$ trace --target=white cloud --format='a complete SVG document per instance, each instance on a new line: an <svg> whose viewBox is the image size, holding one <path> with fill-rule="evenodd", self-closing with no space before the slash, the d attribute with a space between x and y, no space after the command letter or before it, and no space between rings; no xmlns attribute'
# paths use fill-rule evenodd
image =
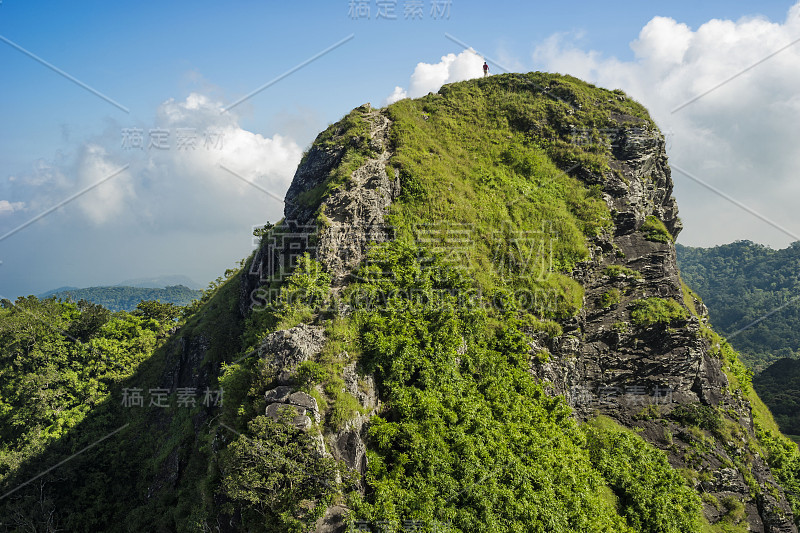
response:
<svg viewBox="0 0 800 533"><path fill-rule="evenodd" d="M283 134L263 135L243 128L239 116L221 112L223 103L204 94L192 93L184 99L169 99L159 106L151 120L108 125L105 132L47 160L36 161L28 174L18 174L0 185L0 227L1 234L86 189L90 189L3 243L4 282L8 293L46 289L59 284L86 285L118 282L123 279L165 273L184 273L201 281L212 278L253 250L252 227L282 218L284 196L303 151L293 139ZM43 260L33 269L29 266L40 248L59 258L57 272ZM150 147L149 131L159 129L168 133L165 150ZM131 142L130 130L141 130L141 147ZM259 187L254 187L219 167L223 165ZM178 136L190 143L178 147ZM31 249L30 242L42 244ZM114 174L127 165L126 171Z"/></svg>
<svg viewBox="0 0 800 533"><path fill-rule="evenodd" d="M387 97L384 105L387 105L408 97L407 91L400 86L396 86L392 93Z"/></svg>
<svg viewBox="0 0 800 533"><path fill-rule="evenodd" d="M126 200L134 200L136 196L128 170L119 172L124 165L113 161L105 148L97 144L89 143L82 148L77 167L78 171L78 183L79 191L93 186L90 192L79 197L78 204L81 210L90 221L96 224L102 224L108 222L113 216L121 216Z"/></svg>
<svg viewBox="0 0 800 533"><path fill-rule="evenodd" d="M283 204L274 197L283 198L302 154L302 148L292 139L279 133L269 137L241 128L237 115L223 112L223 104L200 93L191 93L183 100L169 99L159 106L151 123L111 125L105 133L79 145L72 155L59 154L50 161L38 160L29 174L10 180L16 188L13 195L27 199L29 210L42 211L84 189L91 189L48 218L78 215L92 225L141 226L160 231L181 230L214 231L264 223L267 219L275 221L282 216ZM162 150L151 144L153 130L159 130L165 135ZM0 205L0 215L19 210L10 203ZM250 185L223 169L222 164L255 185ZM128 169L105 180L126 165ZM269 190L274 196L267 195L261 189ZM61 225L72 222L60 219Z"/></svg>
<svg viewBox="0 0 800 533"><path fill-rule="evenodd" d="M0 200L0 216L10 214L16 211L19 211L25 208L25 202L10 202L7 200Z"/></svg>
<svg viewBox="0 0 800 533"><path fill-rule="evenodd" d="M471 49L467 49L458 54L450 53L442 57L440 62L432 64L422 62L418 63L410 78L408 91L398 86L386 99L385 104L389 104L406 97L415 98L426 95L430 92L436 92L444 84L476 78L482 76L482 67L484 59Z"/></svg>
<svg viewBox="0 0 800 533"><path fill-rule="evenodd" d="M267 137L245 130L239 126L237 117L227 113L220 113L223 105L193 92L184 102L169 100L163 103L157 113L159 126L172 134L170 150L146 150L146 157L136 172L140 176L142 201L136 203L142 207L142 213L151 224L175 227L187 224L215 228L243 223L248 220L253 224L262 223L264 218L275 220L282 215L282 204L259 189L264 189L282 199L302 155L302 149L294 140L279 134ZM194 137L196 145L192 148L178 149L176 136L180 130L184 136ZM250 185L225 170L222 165L257 186Z"/></svg>
<svg viewBox="0 0 800 533"><path fill-rule="evenodd" d="M543 69L571 74L609 88L621 88L647 107L662 130L672 134L669 153L671 162L772 219L796 235L800 233L795 204L798 190L796 175L800 165L800 154L795 147L800 134L800 68L800 42L765 60L771 54L791 43L800 33L800 6L799 2L789 10L786 20L777 24L759 16L736 20L710 20L694 30L672 18L654 17L630 44L636 58L628 62L579 49L567 34L553 35L534 49L533 60ZM744 238L779 246L795 240L701 187L678 172L673 172L678 200L685 226L681 241L692 245L711 245ZM762 60L760 64L716 89L711 89ZM672 110L710 90L707 94L677 111Z"/></svg>

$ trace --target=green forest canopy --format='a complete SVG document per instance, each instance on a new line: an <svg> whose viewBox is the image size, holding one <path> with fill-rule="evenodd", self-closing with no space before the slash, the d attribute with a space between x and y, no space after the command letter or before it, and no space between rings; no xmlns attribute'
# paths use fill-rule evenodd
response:
<svg viewBox="0 0 800 533"><path fill-rule="evenodd" d="M49 293L45 296L76 302L83 300L101 305L111 311L133 311L140 302L153 300L183 306L187 305L193 300L200 298L202 294L202 290L194 290L182 285L176 285L163 288L147 288L123 286L92 287L80 289L71 289Z"/></svg>
<svg viewBox="0 0 800 533"><path fill-rule="evenodd" d="M757 372L780 358L797 358L800 354L800 256L800 242L796 242L784 249L777 250L748 241L737 241L730 244L707 248L694 248L676 245L678 261L682 277L686 284L699 294L708 308L711 323L741 354L743 361Z"/></svg>

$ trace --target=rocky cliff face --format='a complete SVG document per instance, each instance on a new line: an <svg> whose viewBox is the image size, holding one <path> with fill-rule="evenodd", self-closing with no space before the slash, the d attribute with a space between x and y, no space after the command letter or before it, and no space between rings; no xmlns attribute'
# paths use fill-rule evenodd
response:
<svg viewBox="0 0 800 533"><path fill-rule="evenodd" d="M796 531L790 508L760 454L752 454L752 474L758 485L768 489L755 498L743 472L734 466L742 455L750 453L747 444L754 434L750 403L731 391L721 358L702 331L709 319L702 302L687 294L696 313L672 323L643 327L630 323L630 304L643 298L656 297L679 302L685 301L673 243L649 240L642 228L649 215L660 219L674 238L681 228L663 141L657 132L619 130L614 136L618 141L612 173L599 180L589 172L580 176L589 183L602 182L605 200L614 213L615 233L596 240L592 260L585 262L571 274L586 290L583 311L566 325L564 335L543 343L534 339L531 343L533 353L545 345L552 356L546 364L532 364L532 371L550 386L552 394L565 395L579 418L586 419L599 413L607 414L629 427L643 429L643 435L653 444L667 452L674 467L703 472L707 479L694 481L698 491L712 496L718 501L730 496L745 504L749 531ZM743 432L726 440L695 433L669 416L677 407L686 405L720 408ZM723 513L715 506L707 505L704 512L713 524ZM703 453L692 454L700 441ZM620 295L612 301L603 298L608 294Z"/></svg>
<svg viewBox="0 0 800 533"><path fill-rule="evenodd" d="M790 506L756 446L750 404L731 383L718 347L709 335L705 307L681 285L673 242L681 227L662 135L641 119L616 114L608 170L599 173L577 165L568 170L588 186L599 187L613 218L613 229L590 240L590 257L568 274L584 288L583 308L576 316L560 322L564 333L555 337L530 331L531 372L546 385L552 395L564 395L581 421L603 413L640 432L653 445L667 452L671 465L684 471L697 492L704 494L704 515L712 524L726 518L757 532L797 532ZM402 186L398 172L386 168L394 153L390 140L393 124L384 111L371 109L368 104L355 110L369 131L369 155L349 173L348 179L315 202L308 197L329 182L348 150L346 137L331 145L315 143L299 167L287 195L283 230L261 247L241 281L240 311L244 316L257 300L253 295L284 274L297 254L310 251L332 277L334 290L347 284L348 274L363 261L370 244L394 238L385 217L390 204L398 199ZM380 405L372 376L359 376L353 364L343 373L347 388L359 401L364 412L338 431L324 432L320 448L362 475L366 472L365 427L370 415L379 412ZM295 354L277 362L285 382L290 383L292 368L320 348L291 350L285 346L304 343L310 331L288 330L269 335L260 348L269 359L283 352ZM632 320L632 311L648 303L659 305L665 301L674 302L681 310L661 321ZM317 531L341 530L345 507L332 506ZM723 413L712 429L697 422L691 413ZM738 502L745 507L743 516L730 518L731 505L719 502ZM288 404L289 388L268 392ZM357 383L365 378L370 385L359 388ZM315 413L313 406L297 416ZM547 352L546 362L534 355ZM306 418L297 423L308 427Z"/></svg>
<svg viewBox="0 0 800 533"><path fill-rule="evenodd" d="M370 243L383 242L392 237L392 227L383 221L387 208L400 192L399 176L393 171L391 176L387 175L386 165L392 154L388 137L391 123L386 114L366 104L355 110L368 125L370 157L351 172L343 186L335 189L318 203L304 198L304 194L323 187L341 165L346 145L323 146L318 143L313 145L297 170L285 199L285 212L278 231L257 252L248 271L242 278L241 303L240 310L243 316L256 300L253 296L257 289L269 282L283 279L298 255L310 251L332 276L335 286L341 286L350 271L360 264Z"/></svg>

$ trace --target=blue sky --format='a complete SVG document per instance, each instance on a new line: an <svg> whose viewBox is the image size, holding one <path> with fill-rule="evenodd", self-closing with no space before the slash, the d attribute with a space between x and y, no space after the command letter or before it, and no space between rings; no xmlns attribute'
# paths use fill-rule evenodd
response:
<svg viewBox="0 0 800 533"><path fill-rule="evenodd" d="M527 3L451 0L448 16L433 17L430 0L422 1L422 16L406 20L403 12L414 2L396 0L394 20L377 19L380 1L369 1L370 16L353 17L350 0L315 2L50 2L3 0L0 4L0 118L0 235L4 235L124 167L124 172L0 241L0 296L13 297L66 285L81 286L116 283L124 279L179 273L205 284L252 251L251 227L281 218L282 205L262 189L282 198L301 153L321 129L364 101L381 106L394 91L437 90L437 82L426 77L417 64L426 63L446 81L466 78L475 57L444 35L448 33L496 62L492 70L550 70L569 73L612 88L620 87L649 107L669 139L669 159L685 173L674 172L676 195L686 227L680 241L690 245L713 245L744 238L782 248L800 229L790 198L797 198L793 175L799 107L795 91L800 53L791 47L676 114L669 110L800 38L800 10L792 11L793 2L616 2L613 7L596 2ZM169 129L172 145L161 152L125 148L123 130ZM220 110L352 34L350 40L223 114ZM198 145L191 154L175 147L177 129L193 130ZM33 59L31 53L126 108L126 112ZM224 147L202 147L208 132L222 132ZM260 185L249 187L221 165Z"/></svg>

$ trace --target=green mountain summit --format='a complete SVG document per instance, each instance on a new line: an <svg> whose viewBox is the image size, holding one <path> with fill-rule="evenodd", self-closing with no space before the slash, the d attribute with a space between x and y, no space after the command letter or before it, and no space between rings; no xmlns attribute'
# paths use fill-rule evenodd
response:
<svg viewBox="0 0 800 533"><path fill-rule="evenodd" d="M800 506L800 452L779 430L751 387L750 376L733 349L711 329L701 300L680 280L673 241L681 229L662 135L644 108L619 91L607 91L566 75L531 73L501 75L443 86L438 93L376 109L364 104L322 132L304 156L286 196L284 219L260 229L261 247L185 312L176 331L158 334L151 355L128 366L126 375L97 378L103 392L56 437L27 432L29 445L3 449L1 525L11 530L49 523L66 530L269 531L635 532L758 531L796 532ZM91 444L93 448L19 489L19 484ZM6 329L16 357L26 357L17 329ZM67 408L82 403L80 398L55 397ZM17 315L8 305L0 319ZM0 432L17 419L4 417ZM20 387L33 385L17 372Z"/></svg>

